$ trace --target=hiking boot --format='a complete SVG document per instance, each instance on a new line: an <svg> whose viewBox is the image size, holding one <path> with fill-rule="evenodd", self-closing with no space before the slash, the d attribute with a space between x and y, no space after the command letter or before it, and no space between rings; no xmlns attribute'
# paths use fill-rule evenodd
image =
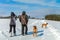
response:
<svg viewBox="0 0 60 40"><path fill-rule="evenodd" d="M16 36L16 33L14 33L14 36Z"/></svg>
<svg viewBox="0 0 60 40"><path fill-rule="evenodd" d="M12 37L12 32L10 32L10 37Z"/></svg>
<svg viewBox="0 0 60 40"><path fill-rule="evenodd" d="M25 35L23 34L22 34L23 36Z"/></svg>
<svg viewBox="0 0 60 40"><path fill-rule="evenodd" d="M25 35L28 35L26 32Z"/></svg>

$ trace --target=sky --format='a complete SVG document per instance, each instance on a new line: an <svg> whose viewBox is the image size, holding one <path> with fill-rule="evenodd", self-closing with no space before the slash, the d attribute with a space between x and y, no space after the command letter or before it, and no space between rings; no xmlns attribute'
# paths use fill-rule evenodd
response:
<svg viewBox="0 0 60 40"><path fill-rule="evenodd" d="M8 16L12 13L10 12L14 12L17 16L20 15L21 15L22 11L26 11L26 14L31 16L34 17L44 17L45 15L52 14L60 14L60 0L0 0L0 16Z"/></svg>

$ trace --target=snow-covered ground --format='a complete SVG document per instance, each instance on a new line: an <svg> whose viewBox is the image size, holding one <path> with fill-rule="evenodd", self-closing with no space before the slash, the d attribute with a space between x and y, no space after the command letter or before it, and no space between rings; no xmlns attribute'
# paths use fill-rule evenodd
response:
<svg viewBox="0 0 60 40"><path fill-rule="evenodd" d="M60 21L55 21L43 20L31 19L29 19L28 26L28 35L22 36L21 33L21 24L18 19L16 22L16 32L17 36L10 37L9 30L9 25L10 19L0 19L0 40L60 40L60 29L59 31L60 27L60 24L59 26L60 22ZM38 29L37 37L33 37L33 26L36 25ZM48 25L46 29L42 28L41 25L44 21L48 22Z"/></svg>

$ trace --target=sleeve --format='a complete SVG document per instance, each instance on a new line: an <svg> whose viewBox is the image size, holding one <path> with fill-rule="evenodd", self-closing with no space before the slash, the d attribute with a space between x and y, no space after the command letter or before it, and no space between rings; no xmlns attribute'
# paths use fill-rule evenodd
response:
<svg viewBox="0 0 60 40"><path fill-rule="evenodd" d="M28 16L26 14L26 20L28 24Z"/></svg>
<svg viewBox="0 0 60 40"><path fill-rule="evenodd" d="M16 21L17 20L17 16L15 16Z"/></svg>
<svg viewBox="0 0 60 40"><path fill-rule="evenodd" d="M19 20L21 23L21 16L19 14Z"/></svg>

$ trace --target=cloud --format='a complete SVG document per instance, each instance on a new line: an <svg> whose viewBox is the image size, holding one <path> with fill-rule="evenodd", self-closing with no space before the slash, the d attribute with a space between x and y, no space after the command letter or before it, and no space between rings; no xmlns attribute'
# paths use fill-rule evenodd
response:
<svg viewBox="0 0 60 40"><path fill-rule="evenodd" d="M12 7L23 8L25 9L29 7L28 6L22 5L17 5L5 4L0 4L0 7Z"/></svg>
<svg viewBox="0 0 60 40"><path fill-rule="evenodd" d="M29 12L28 14L32 17L39 17L37 18L44 17L45 15L54 14L60 14L60 10L59 12L60 8L42 8L40 9L34 10Z"/></svg>
<svg viewBox="0 0 60 40"><path fill-rule="evenodd" d="M58 4L56 4L56 0L48 0L50 1L46 0L7 0L9 1L5 0L10 3L0 3L0 15L5 15L3 14L8 15L9 15L11 11L12 11L19 15L21 13L22 13L23 10L27 12L28 15L35 17L40 17L41 15L41 17L48 14L54 14L52 13L59 14L60 14L60 5ZM11 3L11 1L12 1L12 2Z"/></svg>
<svg viewBox="0 0 60 40"><path fill-rule="evenodd" d="M56 2L56 0L48 0L50 1L46 0L13 0L13 1L26 3L36 4L49 6L53 6L60 7L60 4L59 6Z"/></svg>
<svg viewBox="0 0 60 40"><path fill-rule="evenodd" d="M28 6L24 5L17 5L5 4L0 4L0 10L6 10L7 12L10 11L19 12L24 10L28 10L30 8Z"/></svg>

